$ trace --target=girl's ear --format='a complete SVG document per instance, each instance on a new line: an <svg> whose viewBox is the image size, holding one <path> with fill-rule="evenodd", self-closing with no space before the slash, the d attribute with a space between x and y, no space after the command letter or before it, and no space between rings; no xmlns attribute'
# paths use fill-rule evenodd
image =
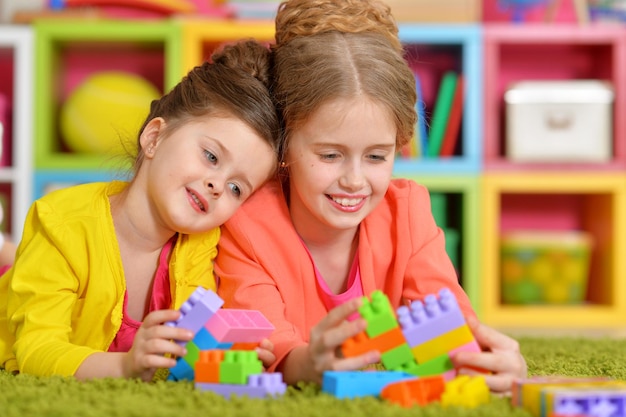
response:
<svg viewBox="0 0 626 417"><path fill-rule="evenodd" d="M140 137L140 143L143 151L146 156L150 158L153 156L156 149L160 141L162 131L165 127L165 123L164 119L160 117L152 118L145 127Z"/></svg>

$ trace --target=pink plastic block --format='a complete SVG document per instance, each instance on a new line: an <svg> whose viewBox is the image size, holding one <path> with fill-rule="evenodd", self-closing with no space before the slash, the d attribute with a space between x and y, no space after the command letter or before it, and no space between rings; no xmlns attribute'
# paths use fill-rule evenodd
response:
<svg viewBox="0 0 626 417"><path fill-rule="evenodd" d="M468 343L453 349L448 352L450 356L452 356L458 352L464 351L473 352L481 352L481 349L476 340L472 340L472 341Z"/></svg>
<svg viewBox="0 0 626 417"><path fill-rule="evenodd" d="M433 294L426 296L423 302L418 300L412 302L410 307L404 306L400 306L397 310L398 322L399 322L406 340L410 347L414 347L455 329L466 324L465 319L452 292L449 289L445 288L439 291L439 298Z"/></svg>
<svg viewBox="0 0 626 417"><path fill-rule="evenodd" d="M180 308L181 316L176 322L167 322L166 325L176 327L187 329L196 334L216 313L220 309L224 302L215 292L198 287L189 298ZM179 342L183 346L186 342Z"/></svg>
<svg viewBox="0 0 626 417"><path fill-rule="evenodd" d="M281 373L262 373L260 374L250 375L248 381L248 385L226 384L204 383L195 383L196 389L212 391L226 398L233 396L245 396L253 398L263 398L269 396L274 396L283 395L286 391L287 386L283 381Z"/></svg>
<svg viewBox="0 0 626 417"><path fill-rule="evenodd" d="M245 343L258 342L272 333L274 327L265 317L261 312L252 310L226 309L219 309L212 319L205 324L205 328L221 343Z"/></svg>

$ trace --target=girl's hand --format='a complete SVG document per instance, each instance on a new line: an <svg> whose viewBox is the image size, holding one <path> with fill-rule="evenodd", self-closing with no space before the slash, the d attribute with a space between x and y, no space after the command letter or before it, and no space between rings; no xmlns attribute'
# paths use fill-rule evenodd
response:
<svg viewBox="0 0 626 417"><path fill-rule="evenodd" d="M476 340L484 352L459 352L451 358L455 368L461 368L458 373L473 375L485 375L486 382L492 392L499 393L509 393L515 379L527 377L527 365L520 351L518 342L492 328L480 323L475 317L469 317L467 322ZM481 369L487 372L486 374L474 369Z"/></svg>
<svg viewBox="0 0 626 417"><path fill-rule="evenodd" d="M311 330L308 348L309 364L313 373L311 380L321 383L323 372L329 370L338 370L343 371L360 369L380 361L380 352L372 351L356 357L343 358L340 352L341 346L345 340L358 334L366 329L367 323L362 317L352 321L347 320L353 313L357 312L361 302L361 298L356 298L335 308Z"/></svg>
<svg viewBox="0 0 626 417"><path fill-rule="evenodd" d="M260 343L258 347L255 349L257 353L259 358L262 362L265 369L269 368L276 360L276 357L273 352L274 346L272 342L268 339L263 339Z"/></svg>
<svg viewBox="0 0 626 417"><path fill-rule="evenodd" d="M175 356L186 356L186 348L177 344L174 340L187 342L193 339L194 333L188 330L165 325L166 322L177 320L180 316L180 312L176 310L159 310L151 313L146 316L134 339L133 346L123 359L123 373L126 378L140 378L145 381L150 381L157 368L170 368L176 364ZM175 357L165 357L166 353Z"/></svg>

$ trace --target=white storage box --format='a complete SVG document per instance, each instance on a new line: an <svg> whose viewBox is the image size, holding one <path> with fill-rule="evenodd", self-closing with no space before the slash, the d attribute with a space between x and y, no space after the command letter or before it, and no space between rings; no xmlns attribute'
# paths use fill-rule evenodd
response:
<svg viewBox="0 0 626 417"><path fill-rule="evenodd" d="M506 156L513 161L524 162L605 162L610 160L612 156L613 107L614 93L611 84L597 80L564 80L562 81L520 81L510 86L505 93L506 117Z"/></svg>

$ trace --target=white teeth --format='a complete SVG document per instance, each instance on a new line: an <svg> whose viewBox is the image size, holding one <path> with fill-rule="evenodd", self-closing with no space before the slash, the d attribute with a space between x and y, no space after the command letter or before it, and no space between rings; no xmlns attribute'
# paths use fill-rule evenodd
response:
<svg viewBox="0 0 626 417"><path fill-rule="evenodd" d="M192 199L196 202L202 211L206 210L205 209L204 205L203 205L195 194L191 193Z"/></svg>
<svg viewBox="0 0 626 417"><path fill-rule="evenodd" d="M345 207L351 207L356 205L362 201L362 199L352 198L353 199L345 198L334 198L333 196L333 201Z"/></svg>

